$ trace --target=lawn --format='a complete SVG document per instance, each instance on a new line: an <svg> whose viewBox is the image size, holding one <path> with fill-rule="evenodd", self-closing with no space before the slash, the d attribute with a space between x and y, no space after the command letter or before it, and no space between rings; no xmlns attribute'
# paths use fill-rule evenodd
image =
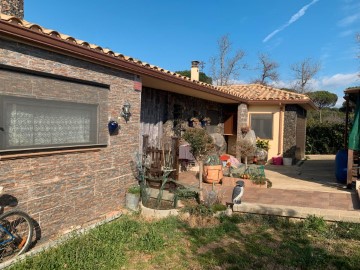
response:
<svg viewBox="0 0 360 270"><path fill-rule="evenodd" d="M136 215L130 215L96 228L83 235L74 237L62 245L39 254L14 265L11 269L137 269L360 269L360 224L344 223L326 223L320 218L311 216L304 220L291 220L284 218L270 216L248 215L234 215L230 217L215 218L211 217L169 218L158 221L146 221Z"/></svg>

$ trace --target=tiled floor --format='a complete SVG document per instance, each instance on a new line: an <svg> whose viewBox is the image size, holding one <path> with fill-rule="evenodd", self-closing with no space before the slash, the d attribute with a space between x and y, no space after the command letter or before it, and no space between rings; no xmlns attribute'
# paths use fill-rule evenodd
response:
<svg viewBox="0 0 360 270"><path fill-rule="evenodd" d="M291 168L284 168L279 166L279 170L276 174L268 173L274 179L270 179L273 183L273 187L265 189L259 188L245 187L245 191L242 200L243 202L263 204L314 208L340 210L352 211L360 209L358 196L354 190L341 189L341 185L337 184L335 179L329 173L328 177L324 177L324 172L319 169L319 161L314 156L313 160L307 160L301 167L295 166L291 166ZM195 172L190 171L180 173L180 177L179 181L189 185L198 186L198 180ZM223 202L231 202L231 199L233 187L219 184L214 187L223 198ZM330 169L334 160L330 157L324 161L323 156L321 162L323 166L327 164ZM291 178L283 170L300 172L293 175L302 175L298 179L294 176ZM211 190L213 185L203 183L204 190ZM272 171L276 170L273 165Z"/></svg>

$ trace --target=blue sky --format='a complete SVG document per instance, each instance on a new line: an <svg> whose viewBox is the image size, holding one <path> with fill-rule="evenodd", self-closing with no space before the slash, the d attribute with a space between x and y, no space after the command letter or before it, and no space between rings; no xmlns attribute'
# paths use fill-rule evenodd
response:
<svg viewBox="0 0 360 270"><path fill-rule="evenodd" d="M356 33L360 33L360 0L354 0L200 0L167 1L163 0L109 0L105 1L85 0L69 1L25 0L25 19L43 26L136 58L172 71L189 69L191 60L200 60L206 62L217 53L217 41L223 34L229 34L234 49L242 49L245 53L244 60L251 68L240 73L239 82L249 82L257 76L256 66L258 53L266 53L280 65L279 70L280 76L279 87L289 85L292 80L290 65L306 58L321 62L321 69L312 84L313 90L327 90L337 94L341 104L344 88L359 85L360 61L357 57L360 53L360 44L355 41ZM208 73L209 63L203 71Z"/></svg>

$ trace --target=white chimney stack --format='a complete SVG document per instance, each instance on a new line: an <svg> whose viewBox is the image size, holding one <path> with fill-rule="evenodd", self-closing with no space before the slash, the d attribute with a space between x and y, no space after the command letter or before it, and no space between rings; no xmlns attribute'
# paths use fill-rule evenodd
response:
<svg viewBox="0 0 360 270"><path fill-rule="evenodd" d="M191 80L194 80L199 81L199 63L201 62L197 61L192 61L191 64L192 64L191 67Z"/></svg>

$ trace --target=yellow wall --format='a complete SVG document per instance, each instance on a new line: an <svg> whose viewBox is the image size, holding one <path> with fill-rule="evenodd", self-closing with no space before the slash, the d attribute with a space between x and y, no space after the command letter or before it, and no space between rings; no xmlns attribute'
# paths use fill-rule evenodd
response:
<svg viewBox="0 0 360 270"><path fill-rule="evenodd" d="M261 114L266 113L272 113L273 115L273 139L269 140L269 144L270 148L268 152L268 160L272 159L272 157L280 155L282 155L283 135L284 129L284 114L282 111L281 121L281 125L280 123L280 105L276 106L255 106L249 105L248 110L248 123L250 127L250 114L261 113ZM279 136L281 136L280 141L279 140ZM280 127L281 126L281 131L280 129L279 131Z"/></svg>

